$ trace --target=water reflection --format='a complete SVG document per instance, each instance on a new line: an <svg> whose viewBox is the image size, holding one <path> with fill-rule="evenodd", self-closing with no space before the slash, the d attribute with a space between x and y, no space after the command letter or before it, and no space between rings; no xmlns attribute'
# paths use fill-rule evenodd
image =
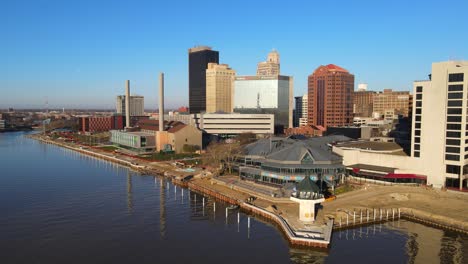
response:
<svg viewBox="0 0 468 264"><path fill-rule="evenodd" d="M163 241L166 237L166 198L165 183L163 178L161 178L160 181L159 197L160 199L160 216L159 220L160 226L160 236ZM155 178L155 182L156 180L158 178Z"/></svg>
<svg viewBox="0 0 468 264"><path fill-rule="evenodd" d="M128 170L127 173L127 204L128 212L131 214L133 210L133 205L132 188L132 176L130 172L130 170Z"/></svg>
<svg viewBox="0 0 468 264"><path fill-rule="evenodd" d="M171 184L168 180L158 177L142 177L124 167L51 145L44 144L20 137L0 134L0 160L6 160L0 178L0 199L8 202L0 203L0 211L9 213L0 218L0 258L3 263L81 263L85 262L108 263L192 263L196 262L209 263L383 263L468 263L468 240L467 236L402 220L391 223L372 225L334 232L330 249L322 250L290 248L278 229L264 220L250 216L250 229L248 215L231 210L226 214L226 204ZM42 158L45 152L48 158ZM128 252L132 252L130 260Z"/></svg>

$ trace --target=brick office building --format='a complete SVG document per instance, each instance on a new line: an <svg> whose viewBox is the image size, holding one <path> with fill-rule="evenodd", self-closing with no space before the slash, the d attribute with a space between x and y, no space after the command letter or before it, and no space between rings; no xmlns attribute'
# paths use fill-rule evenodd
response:
<svg viewBox="0 0 468 264"><path fill-rule="evenodd" d="M354 80L354 75L350 74L347 70L332 64L321 66L315 70L313 74L309 75L308 80L308 125L317 125L325 127L330 126L338 126L351 125L353 122L353 102Z"/></svg>

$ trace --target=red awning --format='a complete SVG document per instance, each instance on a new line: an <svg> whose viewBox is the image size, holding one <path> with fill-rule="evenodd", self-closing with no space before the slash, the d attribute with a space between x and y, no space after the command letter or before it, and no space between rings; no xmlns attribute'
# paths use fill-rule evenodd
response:
<svg viewBox="0 0 468 264"><path fill-rule="evenodd" d="M427 180L427 176L423 175L411 174L405 174L393 173L389 173L383 178L400 179L414 179Z"/></svg>

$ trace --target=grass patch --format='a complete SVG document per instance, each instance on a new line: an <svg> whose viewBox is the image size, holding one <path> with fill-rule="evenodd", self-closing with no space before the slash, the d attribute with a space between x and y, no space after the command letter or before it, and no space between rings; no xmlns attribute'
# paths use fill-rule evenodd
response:
<svg viewBox="0 0 468 264"><path fill-rule="evenodd" d="M354 187L348 184L346 184L336 188L335 191L335 195L337 195L352 191L355 189Z"/></svg>
<svg viewBox="0 0 468 264"><path fill-rule="evenodd" d="M118 149L117 147L113 146L104 146L102 147L99 148L106 151L112 152Z"/></svg>

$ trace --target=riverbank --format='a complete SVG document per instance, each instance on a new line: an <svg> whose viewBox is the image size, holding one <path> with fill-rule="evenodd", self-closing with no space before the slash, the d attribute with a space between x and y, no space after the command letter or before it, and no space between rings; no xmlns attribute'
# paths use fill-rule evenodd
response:
<svg viewBox="0 0 468 264"><path fill-rule="evenodd" d="M141 173L157 176L164 176L172 179L174 183L209 196L217 198L229 203L239 205L243 210L265 218L276 225L285 236L291 245L296 246L317 247L326 248L330 245L333 222L332 218L324 221L317 221L313 224L305 224L298 220L299 212L298 204L288 200L278 205L275 201L266 200L264 196L255 200L255 203L247 203L246 201L250 195L262 196L261 194L245 192L230 187L215 179L203 178L193 179L187 182L181 180L185 174L190 174L178 171L178 168L164 162L149 162L144 160L108 152L94 148L90 148L72 143L55 140L36 134L28 136L47 144L52 144L98 158L123 165Z"/></svg>
<svg viewBox="0 0 468 264"><path fill-rule="evenodd" d="M399 211L402 218L406 218L415 221L461 232L468 233L468 213L466 206L468 199L468 195L449 192L445 192L420 187L363 185L360 189L339 195L336 200L323 203L323 208L318 211L316 222L312 225L304 223L298 220L299 212L298 204L286 199L271 198L265 195L246 188L235 187L217 179L194 179L187 183L176 179L175 175L184 175L177 168L165 162L150 162L113 153L109 153L95 148L85 149L79 145L51 140L37 135L32 137L46 143L60 146L92 156L121 164L139 172L146 174L170 177L176 183L210 196L222 195L224 201L240 205L245 210L266 218L277 226L283 233L292 245L328 247L332 229L348 228L358 225L390 220L395 219L395 212ZM388 212L384 218L367 216L367 212L372 211L375 215L376 210L387 212L393 210L393 218L388 219ZM259 197L253 205L245 202L249 196ZM348 217L348 224L344 227L344 221ZM354 222L349 222L352 215ZM357 218L355 212L360 212ZM366 213L362 217L362 211Z"/></svg>

